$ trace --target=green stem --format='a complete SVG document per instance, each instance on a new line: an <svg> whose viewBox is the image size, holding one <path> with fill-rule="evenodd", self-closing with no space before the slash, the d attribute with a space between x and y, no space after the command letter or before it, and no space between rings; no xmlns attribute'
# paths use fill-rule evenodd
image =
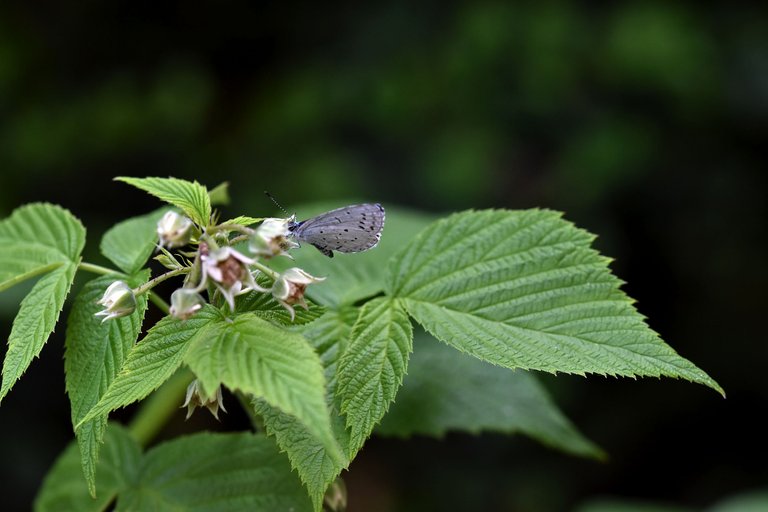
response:
<svg viewBox="0 0 768 512"><path fill-rule="evenodd" d="M264 265L257 261L249 265L259 270L274 280L277 280L279 276L279 273Z"/></svg>
<svg viewBox="0 0 768 512"><path fill-rule="evenodd" d="M163 299L154 291L149 291L149 300L159 309L166 314L170 314L170 307L168 303Z"/></svg>
<svg viewBox="0 0 768 512"><path fill-rule="evenodd" d="M178 269L172 270L153 279L138 288L133 291L136 296L142 295L160 283L172 277L190 272L190 267L184 267Z"/></svg>
<svg viewBox="0 0 768 512"><path fill-rule="evenodd" d="M145 446L157 435L167 422L170 417L177 412L183 402L184 395L189 383L193 380L193 376L189 370L185 369L177 372L159 388L147 399L142 402L139 410L130 423L128 427L131 433L141 446Z"/></svg>
<svg viewBox="0 0 768 512"><path fill-rule="evenodd" d="M248 416L255 432L264 432L264 423L262 419L255 411L248 396L237 390L235 394L241 406Z"/></svg>
<svg viewBox="0 0 768 512"><path fill-rule="evenodd" d="M97 265L85 262L81 262L78 266L79 269L90 272L102 275L121 273L120 271Z"/></svg>

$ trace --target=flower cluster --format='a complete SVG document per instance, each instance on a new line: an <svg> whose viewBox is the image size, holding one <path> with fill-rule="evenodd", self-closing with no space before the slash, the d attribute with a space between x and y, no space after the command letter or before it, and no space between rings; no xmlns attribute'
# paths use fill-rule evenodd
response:
<svg viewBox="0 0 768 512"><path fill-rule="evenodd" d="M183 287L176 290L171 296L169 312L173 317L183 320L189 319L207 303L200 293L207 290L212 300L217 295L222 297L231 310L235 311L235 297L253 291L271 294L290 314L292 321L295 317L294 306L308 307L304 297L307 286L324 280L294 266L279 274L258 262L259 258L268 259L278 256L290 256L287 252L299 246L292 238L290 227L295 224L295 218L266 218L256 229L226 225L216 226L207 233L203 231L201 236L194 223L188 218L173 211L167 211L157 224L158 246L162 253L158 258L173 273L186 273L188 277ZM136 309L136 295L148 291L151 285L133 291L124 281L116 281L106 291L99 303L105 308L96 314L107 320L129 315ZM185 268L167 249L182 248L191 243L198 244L195 253L181 252L183 256L194 257L194 263ZM230 229L244 233L251 256L247 256L231 246L228 234ZM256 278L261 273L272 280L272 287L265 288L257 283Z"/></svg>
<svg viewBox="0 0 768 512"><path fill-rule="evenodd" d="M184 322L199 312L207 304L202 292L207 292L209 301L223 300L232 312L236 309L236 296L251 292L268 293L289 312L292 322L295 318L294 306L308 307L305 298L306 287L325 279L313 276L300 268L294 267L279 273L262 264L259 260L289 255L288 251L299 246L292 238L290 227L296 224L293 217L282 219L266 218L257 229L252 229L236 224L222 224L200 229L188 218L170 210L157 223L158 249L161 253L156 259L170 271L133 290L125 281L116 281L109 286L98 303L104 308L96 314L105 321L130 315L136 310L137 296L150 291L156 284L176 275L186 274L184 284L173 292L170 298L169 314ZM188 418L197 407L206 407L217 419L219 409L225 411L219 386L208 395L197 379L188 388L184 405ZM246 241L250 255L244 254L233 247L237 242ZM193 251L181 249L189 245L197 249ZM233 231L236 238L230 238Z"/></svg>

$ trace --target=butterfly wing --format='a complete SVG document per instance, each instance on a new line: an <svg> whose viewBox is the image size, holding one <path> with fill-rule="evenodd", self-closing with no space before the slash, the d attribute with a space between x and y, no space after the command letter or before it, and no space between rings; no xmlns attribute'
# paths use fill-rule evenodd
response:
<svg viewBox="0 0 768 512"><path fill-rule="evenodd" d="M379 203L348 206L324 213L298 224L293 233L297 240L306 242L314 246L329 257L333 257L333 251L338 251L344 253L351 253L364 251L374 247L379 242L385 219L385 210Z"/></svg>

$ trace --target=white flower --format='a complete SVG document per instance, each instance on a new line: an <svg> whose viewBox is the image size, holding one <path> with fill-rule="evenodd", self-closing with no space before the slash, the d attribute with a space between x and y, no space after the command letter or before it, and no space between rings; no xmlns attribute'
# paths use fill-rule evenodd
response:
<svg viewBox="0 0 768 512"><path fill-rule="evenodd" d="M264 290L255 283L254 278L248 266L256 261L243 255L230 247L224 247L212 251L206 255L201 256L203 267L203 284L208 277L213 280L216 286L225 298L233 312L235 308L234 297L241 294L255 289Z"/></svg>
<svg viewBox="0 0 768 512"><path fill-rule="evenodd" d="M299 268L294 267L288 269L279 276L274 283L272 289L272 293L274 298L290 312L292 322L295 317L295 312L292 306L297 304L308 310L304 296L304 292L309 284L323 281L325 278L314 277L303 270Z"/></svg>
<svg viewBox="0 0 768 512"><path fill-rule="evenodd" d="M267 258L279 255L287 255L287 251L300 246L296 242L289 237L290 233L289 227L295 220L294 216L286 219L276 218L267 218L262 223L254 232L249 241L249 249L253 254Z"/></svg>
<svg viewBox="0 0 768 512"><path fill-rule="evenodd" d="M187 407L187 412L186 419L188 419L197 407L206 407L211 413L218 421L218 411L220 407L222 411L227 412L223 404L223 399L220 385L215 390L210 397L205 394L199 380L195 379L188 387L186 395L186 399L182 407Z"/></svg>
<svg viewBox="0 0 768 512"><path fill-rule="evenodd" d="M192 233L193 222L190 219L173 211L167 211L157 224L157 231L161 247L162 246L170 248L181 247L189 243Z"/></svg>
<svg viewBox="0 0 768 512"><path fill-rule="evenodd" d="M181 288L174 291L171 298L170 314L176 318L184 320L189 318L202 308L205 302L202 296L193 289L187 288Z"/></svg>
<svg viewBox="0 0 768 512"><path fill-rule="evenodd" d="M128 284L123 281L114 281L106 290L103 296L97 303L105 307L104 309L96 313L95 316L104 316L102 323L108 320L129 315L135 311L136 305L136 299L132 289Z"/></svg>

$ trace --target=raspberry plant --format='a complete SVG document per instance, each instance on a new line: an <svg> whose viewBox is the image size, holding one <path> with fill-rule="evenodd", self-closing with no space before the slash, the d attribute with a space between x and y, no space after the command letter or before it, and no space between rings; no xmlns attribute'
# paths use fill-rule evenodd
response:
<svg viewBox="0 0 768 512"><path fill-rule="evenodd" d="M369 252L330 259L311 248L297 249L286 220L239 216L222 222L211 206L226 202L226 186L209 191L198 183L169 178L117 178L168 203L167 207L117 224L103 236L99 249L115 267L109 268L80 260L87 233L78 219L57 205L33 204L20 207L0 223L0 292L30 278L39 278L23 301L11 328L2 373L1 400L39 354L57 322L77 272L97 274L73 299L66 318L66 385L76 441L59 458L43 483L35 504L36 511L103 510L115 503L116 510L342 510L345 498L338 478L371 435L443 435L447 430L521 432L568 453L599 457L602 453L559 412L531 372L521 370L634 377L645 376L682 378L723 392L712 378L673 350L649 328L608 268L611 260L591 248L594 236L563 219L560 213L541 209L466 211L437 221L389 207L381 245ZM217 415L223 406L221 386L233 392L250 417L254 431L234 434L196 433L144 449L185 398L189 412L202 405ZM138 401L144 401L128 427L108 423L108 413ZM152 289L171 278L180 282L169 303ZM167 314L152 326L142 322L150 304ZM166 269L152 278L148 264L153 254Z"/></svg>

